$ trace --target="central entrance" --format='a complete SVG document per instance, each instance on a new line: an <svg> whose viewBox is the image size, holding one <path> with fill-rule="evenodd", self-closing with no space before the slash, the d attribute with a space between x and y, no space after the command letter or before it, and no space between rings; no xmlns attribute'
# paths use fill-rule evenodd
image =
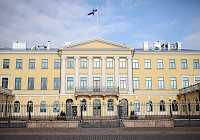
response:
<svg viewBox="0 0 200 140"><path fill-rule="evenodd" d="M95 99L93 102L93 115L96 116L101 116L101 101L99 99Z"/></svg>
<svg viewBox="0 0 200 140"><path fill-rule="evenodd" d="M66 116L70 117L74 114L72 114L72 110L73 100L72 99L68 99L66 102Z"/></svg>
<svg viewBox="0 0 200 140"><path fill-rule="evenodd" d="M100 77L94 77L93 86L93 91L96 92L100 92Z"/></svg>

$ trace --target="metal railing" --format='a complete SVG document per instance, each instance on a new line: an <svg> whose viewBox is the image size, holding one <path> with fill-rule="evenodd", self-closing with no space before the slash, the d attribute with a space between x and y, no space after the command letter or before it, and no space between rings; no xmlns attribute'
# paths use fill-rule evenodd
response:
<svg viewBox="0 0 200 140"><path fill-rule="evenodd" d="M86 86L88 87L75 87L75 91L76 93L91 92L108 92L115 93L119 93L119 87L114 87L102 86L96 87L90 86Z"/></svg>

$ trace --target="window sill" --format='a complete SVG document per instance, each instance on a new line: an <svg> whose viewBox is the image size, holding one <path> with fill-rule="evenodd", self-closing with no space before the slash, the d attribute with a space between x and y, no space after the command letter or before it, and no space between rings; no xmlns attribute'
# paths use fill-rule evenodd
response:
<svg viewBox="0 0 200 140"><path fill-rule="evenodd" d="M176 68L169 68L169 70L176 70Z"/></svg>
<svg viewBox="0 0 200 140"><path fill-rule="evenodd" d="M144 68L147 69L151 70L153 68Z"/></svg>
<svg viewBox="0 0 200 140"><path fill-rule="evenodd" d="M61 69L59 68L53 68L56 69Z"/></svg>
<svg viewBox="0 0 200 140"><path fill-rule="evenodd" d="M165 68L157 68L158 70L161 69L161 70Z"/></svg>
<svg viewBox="0 0 200 140"><path fill-rule="evenodd" d="M125 68L118 68L121 69L127 69Z"/></svg>
<svg viewBox="0 0 200 140"><path fill-rule="evenodd" d="M113 68L105 68L108 69L115 69Z"/></svg>
<svg viewBox="0 0 200 140"><path fill-rule="evenodd" d="M5 69L10 69L8 68L2 68Z"/></svg>
<svg viewBox="0 0 200 140"><path fill-rule="evenodd" d="M134 69L140 69L138 68L131 68Z"/></svg>
<svg viewBox="0 0 200 140"><path fill-rule="evenodd" d="M16 68L14 69L21 70L22 70L22 68Z"/></svg>
<svg viewBox="0 0 200 140"><path fill-rule="evenodd" d="M28 68L31 69L36 69L34 68Z"/></svg>
<svg viewBox="0 0 200 140"><path fill-rule="evenodd" d="M92 68L95 69L102 69L100 68Z"/></svg>
<svg viewBox="0 0 200 140"><path fill-rule="evenodd" d="M46 70L49 68L42 68L40 69Z"/></svg>
<svg viewBox="0 0 200 140"><path fill-rule="evenodd" d="M88 69L86 68L79 68L82 69Z"/></svg>

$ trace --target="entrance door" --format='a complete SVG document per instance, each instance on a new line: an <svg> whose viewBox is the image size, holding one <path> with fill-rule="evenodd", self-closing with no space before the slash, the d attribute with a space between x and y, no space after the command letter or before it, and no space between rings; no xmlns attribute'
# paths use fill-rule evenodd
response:
<svg viewBox="0 0 200 140"><path fill-rule="evenodd" d="M122 109L122 113L123 117L127 117L128 115L128 101L126 99L122 99L121 101Z"/></svg>
<svg viewBox="0 0 200 140"><path fill-rule="evenodd" d="M101 103L99 99L95 99L93 103L93 115L96 116L100 116L101 114Z"/></svg>
<svg viewBox="0 0 200 140"><path fill-rule="evenodd" d="M94 77L93 90L95 92L100 92L100 77Z"/></svg>
<svg viewBox="0 0 200 140"><path fill-rule="evenodd" d="M68 99L66 102L66 116L73 116L72 110L73 100L72 99Z"/></svg>
<svg viewBox="0 0 200 140"><path fill-rule="evenodd" d="M2 87L7 88L8 88L8 78L2 78Z"/></svg>

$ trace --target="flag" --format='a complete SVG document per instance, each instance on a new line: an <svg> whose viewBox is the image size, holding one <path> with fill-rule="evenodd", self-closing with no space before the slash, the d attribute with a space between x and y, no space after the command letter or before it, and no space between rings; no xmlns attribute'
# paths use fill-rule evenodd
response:
<svg viewBox="0 0 200 140"><path fill-rule="evenodd" d="M97 12L97 9L93 9L93 11L89 13L88 12L88 16L94 16L95 12Z"/></svg>

